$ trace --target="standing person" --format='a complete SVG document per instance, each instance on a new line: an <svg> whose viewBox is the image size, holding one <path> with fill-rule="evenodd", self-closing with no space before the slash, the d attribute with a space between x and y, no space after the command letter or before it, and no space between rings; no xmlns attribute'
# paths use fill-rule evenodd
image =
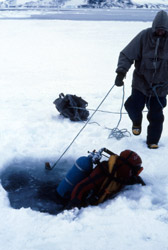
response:
<svg viewBox="0 0 168 250"><path fill-rule="evenodd" d="M142 119L142 112L146 104L148 110L147 117L149 124L147 130L147 137L146 142L149 149L157 149L160 138L162 133L164 120L163 109L167 105L166 96L168 93L168 14L164 10L158 12L153 21L152 27L141 31L120 53L118 62L118 66L116 70L117 75L115 81L115 86L123 86L124 82L123 81L128 71L133 63L135 68L134 70L132 84L132 92L130 97L125 101L125 107L132 122L132 133L137 136L141 133Z"/></svg>

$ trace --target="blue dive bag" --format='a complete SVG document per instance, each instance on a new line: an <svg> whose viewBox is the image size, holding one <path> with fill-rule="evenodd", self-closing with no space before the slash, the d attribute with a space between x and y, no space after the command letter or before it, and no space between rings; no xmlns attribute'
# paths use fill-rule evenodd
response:
<svg viewBox="0 0 168 250"><path fill-rule="evenodd" d="M90 157L83 156L79 158L78 158L73 166L68 172L65 177L60 183L57 188L57 191L60 196L64 198L69 198L73 189L77 183L78 183L83 179L87 177L90 173L93 167L92 158Z"/></svg>

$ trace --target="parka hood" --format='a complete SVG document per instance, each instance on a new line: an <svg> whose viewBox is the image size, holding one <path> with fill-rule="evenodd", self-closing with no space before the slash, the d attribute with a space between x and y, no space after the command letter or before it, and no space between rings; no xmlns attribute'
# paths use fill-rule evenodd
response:
<svg viewBox="0 0 168 250"><path fill-rule="evenodd" d="M167 32L168 30L168 17L167 12L166 12L162 10L163 11L159 11L156 15L153 21L152 26L152 31L154 32L157 30L155 29L161 28L166 30Z"/></svg>

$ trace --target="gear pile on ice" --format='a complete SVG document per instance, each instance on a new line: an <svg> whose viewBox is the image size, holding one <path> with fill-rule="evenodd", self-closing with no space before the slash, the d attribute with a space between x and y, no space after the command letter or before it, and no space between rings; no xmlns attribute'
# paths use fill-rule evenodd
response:
<svg viewBox="0 0 168 250"><path fill-rule="evenodd" d="M60 113L62 115L67 118L68 118L72 121L86 121L89 115L89 112L86 108L88 104L87 102L80 97L79 97L75 95L69 95L71 94L64 95L62 92L60 95L59 93L59 98L56 99L53 103L55 104L56 108Z"/></svg>

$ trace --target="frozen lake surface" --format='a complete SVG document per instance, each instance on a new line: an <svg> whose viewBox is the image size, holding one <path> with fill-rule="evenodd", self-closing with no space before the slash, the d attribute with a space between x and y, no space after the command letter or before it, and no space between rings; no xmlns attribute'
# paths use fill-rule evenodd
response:
<svg viewBox="0 0 168 250"><path fill-rule="evenodd" d="M168 109L164 109L165 117L163 134L159 144L159 149L152 151L146 147L146 131L148 124L145 113L143 120L143 127L141 135L137 137L133 136L123 138L121 141L114 138L108 138L110 132L107 128L115 128L119 119L119 115L97 112L92 119L92 123L87 126L64 156L59 166L52 171L46 172L44 168L46 160L53 164L67 147L84 124L72 122L60 116L52 102L62 93L67 94L76 94L88 102L88 108L95 109L114 83L116 69L119 52L138 32L151 26L151 21L147 22L123 21L96 21L96 18L112 18L112 13L118 18L130 17L129 11L133 14L138 10L89 10L35 11L1 11L0 28L1 32L0 47L0 88L0 140L0 209L1 213L0 234L0 242L1 250L70 250L93 250L124 250L168 250L168 244L168 155L167 151L168 141ZM56 182L68 171L76 159L94 149L99 150L103 146L118 154L125 149L135 150L142 158L144 170L141 175L147 185L143 187L139 185L131 186L126 189L115 198L95 207L90 206L80 210L76 209L53 215L36 211L42 207L47 208L47 201L45 204L35 197L37 185L42 182L52 181ZM120 112L123 93L121 88L115 87L101 107L102 110ZM125 79L125 100L131 93L132 68ZM132 125L127 115L123 115L119 129L127 128L130 132ZM136 15L146 19L157 12L153 10L139 10ZM15 189L12 193L8 184L12 184ZM75 18L79 21L68 20L68 17ZM64 20L55 20L64 16Z"/></svg>

